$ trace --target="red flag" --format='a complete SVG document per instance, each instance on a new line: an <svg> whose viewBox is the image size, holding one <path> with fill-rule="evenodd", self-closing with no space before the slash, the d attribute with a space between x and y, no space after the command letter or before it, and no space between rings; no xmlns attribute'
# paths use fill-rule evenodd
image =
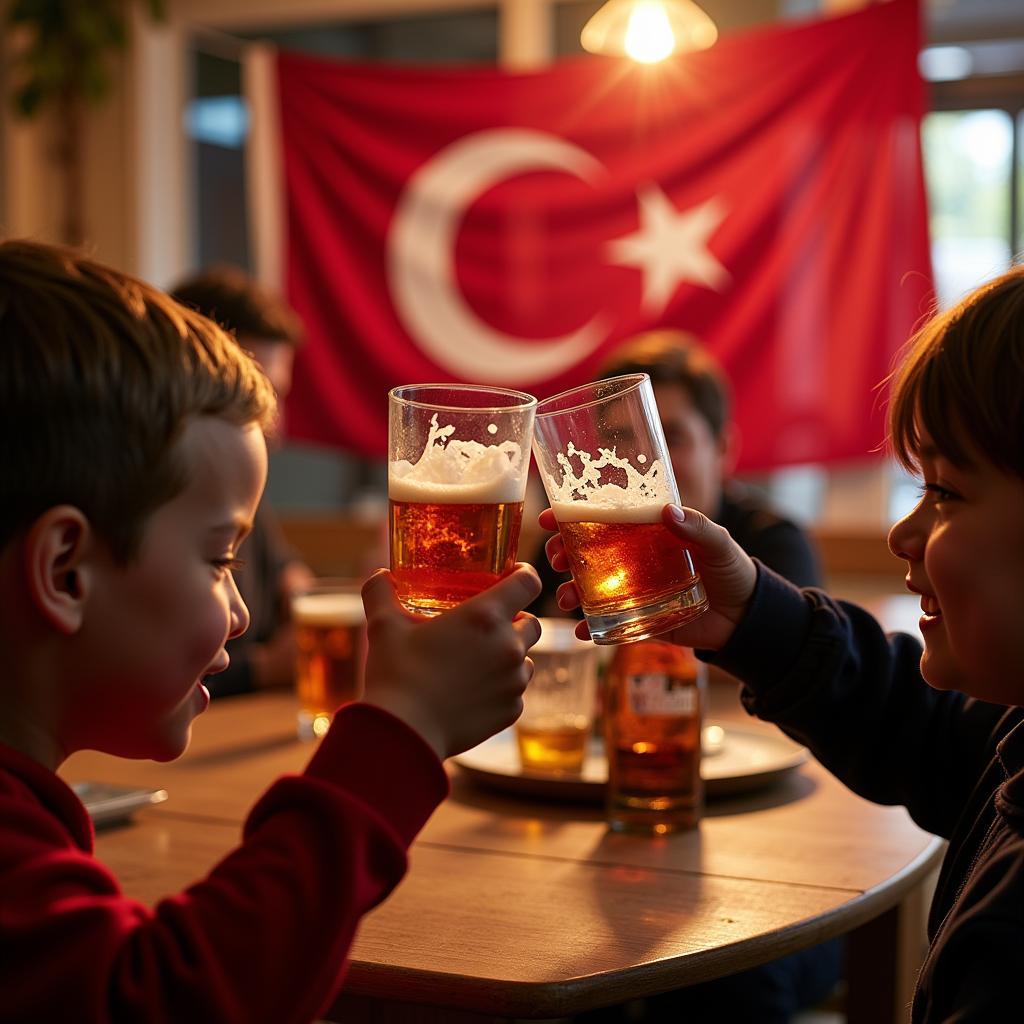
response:
<svg viewBox="0 0 1024 1024"><path fill-rule="evenodd" d="M929 301L931 282L919 135L923 93L916 65L919 29L917 0L888 0L846 16L734 35L709 50L651 66L590 57L562 61L538 73L513 74L494 69L396 69L281 54L277 62L287 205L286 291L309 328L288 410L290 436L383 457L386 437L386 390L400 383L460 380L520 387L542 397L589 379L597 363L624 337L655 326L679 326L703 339L733 378L744 469L869 456L884 436L876 388Z"/></svg>

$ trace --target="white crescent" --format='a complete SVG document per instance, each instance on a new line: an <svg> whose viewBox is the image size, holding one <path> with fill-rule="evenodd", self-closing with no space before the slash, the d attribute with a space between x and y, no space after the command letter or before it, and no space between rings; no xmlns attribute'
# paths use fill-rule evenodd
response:
<svg viewBox="0 0 1024 1024"><path fill-rule="evenodd" d="M529 341L497 331L479 318L467 305L457 285L454 254L457 233L466 208L489 187L516 174L538 169L560 170L587 181L605 172L601 164L586 151L554 135L533 130L505 128L477 132L452 143L414 173L398 201L387 241L388 281L395 308L406 330L436 363L458 377L480 383L529 384L568 369L595 348L607 334L609 325L600 313L580 329L567 335Z"/></svg>

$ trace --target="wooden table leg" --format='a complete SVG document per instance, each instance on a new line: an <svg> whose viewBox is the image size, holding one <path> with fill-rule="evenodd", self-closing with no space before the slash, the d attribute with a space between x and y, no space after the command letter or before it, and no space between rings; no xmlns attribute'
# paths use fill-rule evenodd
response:
<svg viewBox="0 0 1024 1024"><path fill-rule="evenodd" d="M846 964L847 991L846 998L847 1024L896 1024L901 1019L897 1013L897 975L899 920L899 908L893 908L851 932L847 941Z"/></svg>
<svg viewBox="0 0 1024 1024"><path fill-rule="evenodd" d="M904 1024L910 1019L910 1008L917 976L927 947L925 928L927 912L937 876L937 869L911 891L899 905L850 933L847 942L846 975L847 983L846 1006L847 1024Z"/></svg>

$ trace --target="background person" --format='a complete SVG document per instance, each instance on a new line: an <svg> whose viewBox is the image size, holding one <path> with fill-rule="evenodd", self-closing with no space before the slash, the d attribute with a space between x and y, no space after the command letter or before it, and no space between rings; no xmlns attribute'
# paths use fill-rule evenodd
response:
<svg viewBox="0 0 1024 1024"><path fill-rule="evenodd" d="M268 688L293 686L297 651L290 610L292 596L313 582L313 574L284 539L269 503L261 501L250 533L237 553L241 569L237 576L238 587L251 615L249 631L228 643L231 665L210 682L211 697L219 697ZM295 352L305 337L298 315L276 295L259 286L241 270L231 267L216 267L181 282L171 292L175 299L217 323L254 357L267 376L280 402L290 393ZM268 433L272 444L276 438L279 426L276 421Z"/></svg>

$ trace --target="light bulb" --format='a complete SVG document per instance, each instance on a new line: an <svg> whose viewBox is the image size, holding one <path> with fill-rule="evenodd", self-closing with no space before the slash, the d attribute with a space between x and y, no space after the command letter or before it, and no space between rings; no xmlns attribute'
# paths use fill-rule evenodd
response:
<svg viewBox="0 0 1024 1024"><path fill-rule="evenodd" d="M675 53L691 52L709 47L717 40L717 30L712 19L692 0L608 0L589 20L581 31L581 44L588 52L617 56L625 55L638 62L655 63Z"/></svg>
<svg viewBox="0 0 1024 1024"><path fill-rule="evenodd" d="M624 48L627 55L638 62L647 63L655 63L664 59L672 53L675 46L675 39L670 22L661 3L638 3L631 12L624 40Z"/></svg>

